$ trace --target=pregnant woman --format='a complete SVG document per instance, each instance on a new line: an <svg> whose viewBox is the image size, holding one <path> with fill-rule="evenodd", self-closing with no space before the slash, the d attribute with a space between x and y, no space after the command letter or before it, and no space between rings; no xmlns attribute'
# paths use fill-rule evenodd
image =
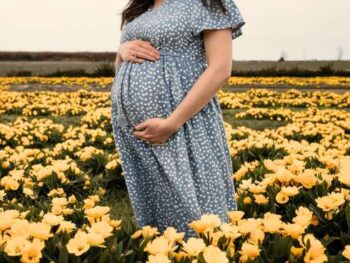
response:
<svg viewBox="0 0 350 263"><path fill-rule="evenodd" d="M122 13L122 32L119 50L116 61L116 71L111 92L112 125L115 143L120 156L126 184L137 222L140 227L147 225L157 227L161 232L170 225L185 233L184 239L195 236L195 232L188 224L206 214L212 213L218 215L222 221L229 222L227 211L236 210L235 192L232 177L232 165L220 107L216 93L228 79L231 73L232 61L232 40L242 34L241 27L245 24L238 8L232 0L150 0L146 1L130 0L127 6Z"/></svg>

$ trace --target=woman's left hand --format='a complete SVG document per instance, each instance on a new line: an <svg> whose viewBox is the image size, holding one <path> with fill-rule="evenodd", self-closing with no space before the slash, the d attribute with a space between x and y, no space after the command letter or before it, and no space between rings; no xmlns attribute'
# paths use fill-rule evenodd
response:
<svg viewBox="0 0 350 263"><path fill-rule="evenodd" d="M135 129L133 133L137 138L144 140L152 144L158 145L163 143L177 131L178 127L172 122L168 119L158 118L151 118L135 126Z"/></svg>

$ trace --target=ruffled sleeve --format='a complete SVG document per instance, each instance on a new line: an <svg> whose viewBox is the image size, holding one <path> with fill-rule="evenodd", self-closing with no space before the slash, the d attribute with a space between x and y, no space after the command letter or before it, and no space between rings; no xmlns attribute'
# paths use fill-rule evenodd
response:
<svg viewBox="0 0 350 263"><path fill-rule="evenodd" d="M208 5L207 7L203 5L202 0L191 0L193 3L192 16L192 25L193 35L198 36L203 30L210 29L217 29L232 28L232 40L242 35L242 27L245 23L240 11L233 0L221 0L223 4L226 9L226 14L221 11L221 9L215 6L210 6L209 0L207 1Z"/></svg>

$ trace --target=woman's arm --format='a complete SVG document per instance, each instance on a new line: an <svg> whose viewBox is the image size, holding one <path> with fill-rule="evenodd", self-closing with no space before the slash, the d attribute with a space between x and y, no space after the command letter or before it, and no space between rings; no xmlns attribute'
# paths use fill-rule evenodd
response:
<svg viewBox="0 0 350 263"><path fill-rule="evenodd" d="M203 108L212 98L227 80L231 76L232 64L232 30L228 28L229 29L217 30L204 30L204 42L208 64L208 66L198 79L193 87L189 91L183 100L168 118L169 124L177 130L180 127L189 119Z"/></svg>

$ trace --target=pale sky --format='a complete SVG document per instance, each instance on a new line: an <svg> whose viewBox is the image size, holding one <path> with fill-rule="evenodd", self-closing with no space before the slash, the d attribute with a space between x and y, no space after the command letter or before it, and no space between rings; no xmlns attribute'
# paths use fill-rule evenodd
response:
<svg viewBox="0 0 350 263"><path fill-rule="evenodd" d="M243 28L243 35L233 41L233 60L276 60L285 52L287 60L300 60L323 59L330 60L338 58L339 50L343 53L342 59L350 59L350 34L349 30L350 22L350 0L235 0L246 22ZM119 45L120 29L120 13L128 1L124 0L55 0L0 0L0 51L116 51Z"/></svg>

